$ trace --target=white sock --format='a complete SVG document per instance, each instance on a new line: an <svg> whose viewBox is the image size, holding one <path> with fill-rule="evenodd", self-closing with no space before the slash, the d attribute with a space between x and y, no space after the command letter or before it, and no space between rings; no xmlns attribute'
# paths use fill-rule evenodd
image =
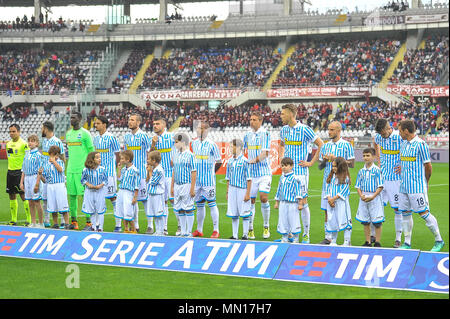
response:
<svg viewBox="0 0 450 319"><path fill-rule="evenodd" d="M403 214L402 217L402 231L404 235L404 243L411 245L411 241L413 225L414 224L413 221L412 213L408 212L410 213Z"/></svg>
<svg viewBox="0 0 450 319"><path fill-rule="evenodd" d="M194 216L193 214L191 215L186 215L186 234L191 236L193 227L194 221Z"/></svg>
<svg viewBox="0 0 450 319"><path fill-rule="evenodd" d="M237 218L232 218L232 231L233 237L237 239L238 237L239 223L239 219Z"/></svg>
<svg viewBox="0 0 450 319"><path fill-rule="evenodd" d="M44 223L45 223L49 224L50 222L50 215L47 210L47 200L43 200L43 207Z"/></svg>
<svg viewBox="0 0 450 319"><path fill-rule="evenodd" d="M331 238L331 242L332 244L336 244L337 242L338 232L329 232Z"/></svg>
<svg viewBox="0 0 450 319"><path fill-rule="evenodd" d="M255 205L253 202L251 205L251 210L252 214L250 218L249 225L249 229L251 230L255 229L253 227L255 215Z"/></svg>
<svg viewBox="0 0 450 319"><path fill-rule="evenodd" d="M205 216L206 209L204 203L198 203L197 206L197 229L199 232L203 232L203 227Z"/></svg>
<svg viewBox="0 0 450 319"><path fill-rule="evenodd" d="M158 235L163 235L164 233L164 221L163 216L159 217L155 217L155 227L156 231L154 232Z"/></svg>
<svg viewBox="0 0 450 319"><path fill-rule="evenodd" d="M270 203L268 202L264 203L261 203L261 211L263 218L263 226L265 227L269 227L270 217Z"/></svg>
<svg viewBox="0 0 450 319"><path fill-rule="evenodd" d="M310 206L306 205L305 206L301 211L301 218L303 226L303 235L308 235L309 237L310 223L310 212L309 207Z"/></svg>
<svg viewBox="0 0 450 319"><path fill-rule="evenodd" d="M210 211L213 224L213 230L219 232L219 211L215 202L216 201L208 203L208 204L210 208Z"/></svg>
<svg viewBox="0 0 450 319"><path fill-rule="evenodd" d="M137 231L139 228L139 206L137 201L134 207L134 217L133 215L134 224ZM144 207L146 206L145 201L142 203L144 203Z"/></svg>
<svg viewBox="0 0 450 319"><path fill-rule="evenodd" d="M250 217L247 217L243 218L242 223L243 221L243 236L248 236L249 228Z"/></svg>
<svg viewBox="0 0 450 319"><path fill-rule="evenodd" d="M186 217L185 213L180 214L176 213L176 214L178 217L178 225L180 226L181 230L181 235L185 235L187 232Z"/></svg>
<svg viewBox="0 0 450 319"><path fill-rule="evenodd" d="M147 217L147 228L153 228L153 223L154 217Z"/></svg>
<svg viewBox="0 0 450 319"><path fill-rule="evenodd" d="M104 214L99 214L97 217L97 221L99 228L99 230L103 231L104 219Z"/></svg>
<svg viewBox="0 0 450 319"><path fill-rule="evenodd" d="M344 232L344 241L346 244L350 244L351 242L351 236L352 230L351 228L349 229L345 229Z"/></svg>
<svg viewBox="0 0 450 319"><path fill-rule="evenodd" d="M421 217L425 220L426 224L427 228L428 227L435 237L435 241L442 241L442 237L441 237L437 221L435 217L429 212L429 213L422 216Z"/></svg>
<svg viewBox="0 0 450 319"><path fill-rule="evenodd" d="M395 227L395 231L396 235L395 240L401 242L402 228L402 224L403 218L401 213L395 212L394 223Z"/></svg>
<svg viewBox="0 0 450 319"><path fill-rule="evenodd" d="M332 239L332 233L327 231L326 228L326 226L327 222L324 223L325 234L325 238L331 241Z"/></svg>

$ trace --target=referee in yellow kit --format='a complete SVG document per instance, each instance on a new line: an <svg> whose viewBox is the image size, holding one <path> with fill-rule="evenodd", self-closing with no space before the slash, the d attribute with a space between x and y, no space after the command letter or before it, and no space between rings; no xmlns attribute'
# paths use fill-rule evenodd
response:
<svg viewBox="0 0 450 319"><path fill-rule="evenodd" d="M22 172L22 166L26 151L29 150L28 144L20 136L20 126L17 124L13 124L9 126L9 132L11 139L6 145L7 156L8 160L8 167L7 176L6 191L9 195L10 203L11 220L8 225L17 225L18 202L16 197L18 193L23 201L26 217L26 221L24 225L27 226L31 223L31 218L29 204L25 197L24 193L20 188L20 183Z"/></svg>

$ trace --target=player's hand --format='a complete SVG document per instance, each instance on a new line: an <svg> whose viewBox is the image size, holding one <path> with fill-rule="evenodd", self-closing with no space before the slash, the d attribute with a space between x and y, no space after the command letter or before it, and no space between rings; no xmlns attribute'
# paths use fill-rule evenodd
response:
<svg viewBox="0 0 450 319"><path fill-rule="evenodd" d="M301 199L298 204L298 210L302 210L304 206L304 201L305 200Z"/></svg>
<svg viewBox="0 0 450 319"><path fill-rule="evenodd" d="M250 195L248 194L246 194L244 198L245 203L246 202L250 200Z"/></svg>
<svg viewBox="0 0 450 319"><path fill-rule="evenodd" d="M303 161L299 161L299 165L302 167L310 167L313 165L311 164L313 163L309 162L302 160Z"/></svg>
<svg viewBox="0 0 450 319"><path fill-rule="evenodd" d="M194 198L195 196L195 189L193 188L190 189L190 194L191 198Z"/></svg>
<svg viewBox="0 0 450 319"><path fill-rule="evenodd" d="M152 139L152 144L156 144L158 141L158 135L154 135Z"/></svg>
<svg viewBox="0 0 450 319"><path fill-rule="evenodd" d="M279 209L279 203L277 202L275 202L274 207L274 209Z"/></svg>
<svg viewBox="0 0 450 319"><path fill-rule="evenodd" d="M256 164L256 158L250 160L248 160L248 163L251 164Z"/></svg>
<svg viewBox="0 0 450 319"><path fill-rule="evenodd" d="M38 184L36 185L35 185L33 189L34 193L38 193L39 189L39 184Z"/></svg>
<svg viewBox="0 0 450 319"><path fill-rule="evenodd" d="M394 167L394 172L399 175L401 174L401 166L399 166L401 165Z"/></svg>
<svg viewBox="0 0 450 319"><path fill-rule="evenodd" d="M137 198L134 196L132 199L132 205L135 205L137 202Z"/></svg>
<svg viewBox="0 0 450 319"><path fill-rule="evenodd" d="M22 191L24 191L24 184L22 183L21 182L19 186Z"/></svg>
<svg viewBox="0 0 450 319"><path fill-rule="evenodd" d="M366 202L369 202L373 200L374 198L374 196L369 196L367 197L366 198Z"/></svg>
<svg viewBox="0 0 450 319"><path fill-rule="evenodd" d="M174 187L171 187L170 193L171 197L174 197Z"/></svg>
<svg viewBox="0 0 450 319"><path fill-rule="evenodd" d="M39 168L38 170L38 174L41 175L43 171L43 168Z"/></svg>
<svg viewBox="0 0 450 319"><path fill-rule="evenodd" d="M360 196L361 200L365 202L366 200L366 196L363 194Z"/></svg>

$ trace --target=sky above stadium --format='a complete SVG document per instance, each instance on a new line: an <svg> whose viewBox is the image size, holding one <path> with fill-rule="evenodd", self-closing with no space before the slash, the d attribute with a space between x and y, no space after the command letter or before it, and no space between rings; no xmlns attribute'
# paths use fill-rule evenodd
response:
<svg viewBox="0 0 450 319"><path fill-rule="evenodd" d="M65 20L75 20L75 21L87 19L94 20L94 23L101 23L106 21L107 8L103 6L90 6L87 11L86 7L74 6L68 6L66 7L53 7L52 11L49 15L49 19L56 20L61 17ZM327 0L310 0L311 5L305 4L305 10L318 10L322 13L330 9L344 9L344 11L355 11L356 6L360 10L373 10L388 3L390 0L340 0L338 5L334 2ZM182 4L183 11L177 10L184 16L207 16L216 15L218 20L226 19L230 11L230 5L236 6L236 1L229 2L224 0L223 2L190 3ZM159 5L131 5L131 16L133 23L136 19L153 18L159 18ZM10 8L0 7L0 21L10 21L14 19L18 16L22 18L25 13L30 18L34 13L34 8L30 7L26 8ZM244 2L247 8L254 6L255 0ZM175 8L169 4L168 9L169 15L175 12ZM423 0L424 3L428 3L433 0ZM300 0L292 0L297 3ZM269 0L260 0L266 2ZM256 4L260 1L256 0Z"/></svg>

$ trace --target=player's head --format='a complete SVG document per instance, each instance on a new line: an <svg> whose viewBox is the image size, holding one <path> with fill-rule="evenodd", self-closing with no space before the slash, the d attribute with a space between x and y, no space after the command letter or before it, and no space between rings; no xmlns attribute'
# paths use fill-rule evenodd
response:
<svg viewBox="0 0 450 319"><path fill-rule="evenodd" d="M342 157L336 157L332 163L332 170L331 170L329 178L327 179L327 183L331 182L331 177L333 174L338 178L339 182L339 183L343 184L347 178L347 176L350 180L350 176L347 161Z"/></svg>
<svg viewBox="0 0 450 319"><path fill-rule="evenodd" d="M33 149L39 146L39 139L37 135L33 134L33 135L28 136L27 141L30 149Z"/></svg>
<svg viewBox="0 0 450 319"><path fill-rule="evenodd" d="M161 161L161 153L158 151L151 151L148 155L148 163L152 166L157 166Z"/></svg>
<svg viewBox="0 0 450 319"><path fill-rule="evenodd" d="M341 123L338 121L333 121L329 123L328 128L328 132L329 138L333 140L338 139L340 138L342 127Z"/></svg>
<svg viewBox="0 0 450 319"><path fill-rule="evenodd" d="M139 128L142 121L142 118L140 114L134 113L130 115L128 121L128 125L129 129L133 130L137 130Z"/></svg>
<svg viewBox="0 0 450 319"><path fill-rule="evenodd" d="M375 131L379 134L384 138L388 138L392 132L392 128L387 120L383 118L381 118L377 120L375 126Z"/></svg>
<svg viewBox="0 0 450 319"><path fill-rule="evenodd" d="M375 161L376 153L375 149L371 147L370 147L363 149L363 161L366 163L372 163Z"/></svg>
<svg viewBox="0 0 450 319"><path fill-rule="evenodd" d="M75 127L80 125L82 119L82 115L81 113L76 111L72 111L70 115L70 121L71 125Z"/></svg>
<svg viewBox="0 0 450 319"><path fill-rule="evenodd" d="M63 161L65 161L65 157L64 154L61 154L61 150L59 146L54 145L49 148L48 153L50 157L58 157Z"/></svg>
<svg viewBox="0 0 450 319"><path fill-rule="evenodd" d="M297 111L297 107L293 104L286 104L281 107L281 119L284 125L286 125L290 123L291 121L296 119Z"/></svg>
<svg viewBox="0 0 450 319"><path fill-rule="evenodd" d="M43 123L42 128L42 137L46 137L54 131L54 126L52 122L48 121L47 121Z"/></svg>
<svg viewBox="0 0 450 319"><path fill-rule="evenodd" d="M185 133L179 132L174 135L175 145L175 146L179 151L189 146L189 136Z"/></svg>
<svg viewBox="0 0 450 319"><path fill-rule="evenodd" d="M240 155L242 151L243 147L243 143L242 140L238 139L233 139L231 142L232 150L232 154L235 156Z"/></svg>
<svg viewBox="0 0 450 319"><path fill-rule="evenodd" d="M256 131L257 130L261 127L263 120L263 115L258 111L252 111L250 115L250 127L254 130Z"/></svg>
<svg viewBox="0 0 450 319"><path fill-rule="evenodd" d="M166 121L163 117L156 117L153 122L153 132L157 134L161 134L167 126Z"/></svg>
<svg viewBox="0 0 450 319"><path fill-rule="evenodd" d="M132 150L125 150L120 153L120 161L124 164L132 163L134 158L134 155Z"/></svg>
<svg viewBox="0 0 450 319"><path fill-rule="evenodd" d="M12 140L16 141L20 136L20 126L17 124L11 124L9 127L9 134Z"/></svg>
<svg viewBox="0 0 450 319"><path fill-rule="evenodd" d="M291 172L293 168L294 164L293 160L291 158L285 157L281 160L281 169L283 174L287 174Z"/></svg>
<svg viewBox="0 0 450 319"><path fill-rule="evenodd" d="M413 120L401 120L399 124L399 133L402 139L407 140L408 140L415 135L416 128L415 124Z"/></svg>
<svg viewBox="0 0 450 319"><path fill-rule="evenodd" d="M97 131L102 133L105 132L109 124L109 121L107 117L100 115L98 116L97 116L94 124Z"/></svg>
<svg viewBox="0 0 450 319"><path fill-rule="evenodd" d="M90 169L94 169L98 167L101 163L101 156L99 152L95 151L88 153L85 163L85 167Z"/></svg>
<svg viewBox="0 0 450 319"><path fill-rule="evenodd" d="M198 121L198 123L196 123L196 132L198 137L202 140L204 140L207 136L209 132L209 127L210 129L209 123L206 121Z"/></svg>

